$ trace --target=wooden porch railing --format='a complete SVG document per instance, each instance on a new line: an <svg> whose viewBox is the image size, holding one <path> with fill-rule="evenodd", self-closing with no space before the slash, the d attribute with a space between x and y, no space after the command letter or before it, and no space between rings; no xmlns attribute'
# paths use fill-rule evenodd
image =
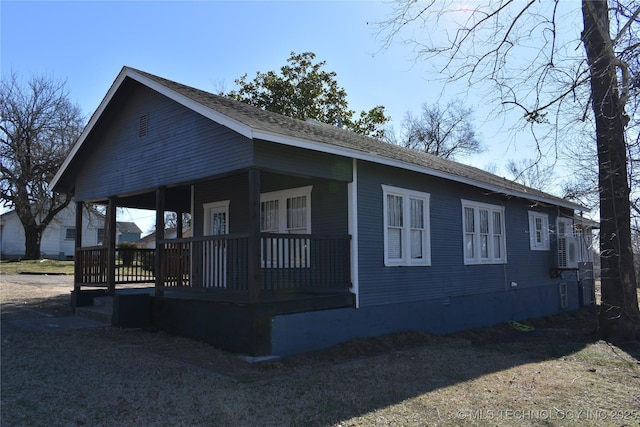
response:
<svg viewBox="0 0 640 427"><path fill-rule="evenodd" d="M350 236L326 236L307 234L285 234L261 233L260 293L275 294L288 291L319 292L346 291L350 286ZM249 236L239 234L160 240L157 245L162 246L163 258L160 263L164 289L186 289L214 294L227 294L242 298L248 297L250 289L249 276ZM116 283L145 283L154 281L157 274L154 270L156 251L148 249L117 248ZM107 247L98 246L77 249L76 259L79 264L80 284L107 284Z"/></svg>
<svg viewBox="0 0 640 427"><path fill-rule="evenodd" d="M76 249L75 259L75 263L80 265L76 267L76 274L80 276L75 278L75 282L83 284L102 284L106 285L107 281L108 268L108 248L104 246L96 246L92 247L84 247Z"/></svg>
<svg viewBox="0 0 640 427"><path fill-rule="evenodd" d="M344 291L350 288L350 236L324 236L308 234L287 234L261 233L260 289L261 293L277 293L283 291ZM240 295L248 295L250 290L248 266L248 235L221 235L193 238L164 240L158 243L164 245L165 259L164 265L165 288L186 287L195 290Z"/></svg>
<svg viewBox="0 0 640 427"><path fill-rule="evenodd" d="M116 249L115 283L119 284L132 283L150 283L154 281L155 277L153 270L153 265L155 253L155 249L123 248ZM75 280L82 284L106 285L108 280L108 248L105 246L95 246L93 247L84 247L76 250L76 263L79 263L78 270L80 276Z"/></svg>

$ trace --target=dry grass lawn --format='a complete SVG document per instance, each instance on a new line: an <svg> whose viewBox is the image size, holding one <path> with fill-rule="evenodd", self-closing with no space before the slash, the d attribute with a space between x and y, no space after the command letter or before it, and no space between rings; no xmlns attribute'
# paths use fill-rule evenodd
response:
<svg viewBox="0 0 640 427"><path fill-rule="evenodd" d="M441 337L414 333L398 334L370 340L360 340L322 351L262 365L252 365L206 344L158 332L107 327L51 332L4 332L13 320L38 315L66 316L69 286L20 279L22 283L13 283L13 276L0 276L3 330L2 339L1 425L96 426L162 425L191 426L455 426L459 425L534 426L542 425L633 426L640 425L640 344L632 342L613 345L594 339L595 317L589 310L526 322L536 330L523 333L505 325Z"/></svg>

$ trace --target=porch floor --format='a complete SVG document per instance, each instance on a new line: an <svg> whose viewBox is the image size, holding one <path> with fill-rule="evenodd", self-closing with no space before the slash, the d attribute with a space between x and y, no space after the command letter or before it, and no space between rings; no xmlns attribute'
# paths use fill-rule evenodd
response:
<svg viewBox="0 0 640 427"><path fill-rule="evenodd" d="M275 315L336 308L355 307L354 294L348 291L330 290L317 291L309 290L292 290L283 292L275 292L263 291L255 305ZM225 294L222 296L216 293L202 292L195 292L189 289L171 288L165 288L162 299L174 299L200 301L209 301L213 303L228 303L240 305L248 305L252 304L241 298L236 298L232 295ZM117 287L115 291L116 295L134 295L147 294L155 298L156 289L152 286L136 286L128 285L124 287ZM90 288L105 288L102 286L94 286ZM84 290L90 286L83 286Z"/></svg>

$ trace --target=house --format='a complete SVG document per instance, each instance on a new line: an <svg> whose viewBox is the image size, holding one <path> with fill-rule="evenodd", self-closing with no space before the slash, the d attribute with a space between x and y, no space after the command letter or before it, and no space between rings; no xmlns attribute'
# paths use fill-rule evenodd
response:
<svg viewBox="0 0 640 427"><path fill-rule="evenodd" d="M156 230L164 230L164 212L191 213L192 238L179 233L174 240L158 232L152 293L134 297L118 291L117 249L112 238L99 253L77 240L78 251L88 254L77 268L74 289L77 305L91 304L90 286L102 285L114 298L114 324L128 325L127 314L168 332L190 336L229 350L254 356L283 355L329 346L346 340L408 330L442 333L575 310L581 305L582 276L590 269L579 262L575 252L574 215L584 207L472 167L361 136L334 126L292 119L124 66L51 184L55 191L71 193L80 207L84 203L106 204L109 213L122 206L156 210Z"/></svg>
<svg viewBox="0 0 640 427"><path fill-rule="evenodd" d="M155 231L141 238L135 242L139 248L154 249L156 248L156 235ZM178 237L177 227L172 227L164 230L163 234L163 238L168 239L174 239ZM191 237L191 232L189 228L183 231L182 237Z"/></svg>
<svg viewBox="0 0 640 427"><path fill-rule="evenodd" d="M51 259L66 260L74 258L76 230L76 205L72 203L59 212L44 231L41 240L41 257ZM12 210L0 215L0 259L19 259L24 257L25 251L25 238L24 229L15 211ZM89 207L82 210L82 240L88 246L100 245L103 240L105 217L99 212ZM118 243L122 241L135 241L140 238L141 230L132 222L117 222L117 235Z"/></svg>
<svg viewBox="0 0 640 427"><path fill-rule="evenodd" d="M134 222L123 222L117 221L117 243L133 243L139 241L141 237L142 231Z"/></svg>

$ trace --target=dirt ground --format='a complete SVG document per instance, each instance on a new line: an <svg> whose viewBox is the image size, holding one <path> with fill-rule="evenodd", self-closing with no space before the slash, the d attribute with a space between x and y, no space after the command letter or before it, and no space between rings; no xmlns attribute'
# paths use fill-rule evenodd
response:
<svg viewBox="0 0 640 427"><path fill-rule="evenodd" d="M397 334L376 339L358 340L318 352L262 364L252 364L201 342L144 329L120 329L98 324L78 326L68 304L73 279L69 276L0 276L0 315L2 322L1 425L96 426L164 425L187 426L341 426L576 425L599 426L640 425L640 344L627 342L616 346L598 340L593 333L596 324L593 312L589 310L526 322L536 329L526 333L505 325L441 337L415 333ZM38 321L42 328L27 327Z"/></svg>

